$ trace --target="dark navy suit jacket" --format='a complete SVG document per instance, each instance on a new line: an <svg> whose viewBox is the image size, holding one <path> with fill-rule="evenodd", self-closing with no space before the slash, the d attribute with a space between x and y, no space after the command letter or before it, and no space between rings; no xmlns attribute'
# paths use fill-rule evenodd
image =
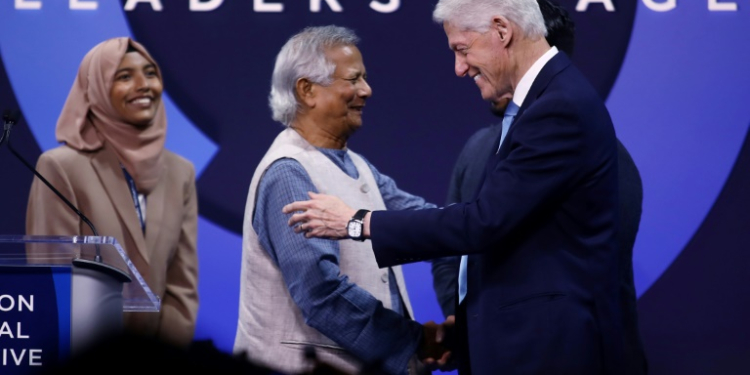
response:
<svg viewBox="0 0 750 375"><path fill-rule="evenodd" d="M460 358L469 363L473 374L563 374L638 373L633 364L639 361L625 331L625 323L636 317L623 306L619 272L626 266L616 244L618 200L616 138L609 114L597 93L563 53L558 53L545 66L536 78L499 152L488 160L484 179L473 201L431 210L373 212L371 223L372 243L380 267L446 256L469 254L468 293L463 304L465 326L458 327L468 338L468 358Z"/></svg>

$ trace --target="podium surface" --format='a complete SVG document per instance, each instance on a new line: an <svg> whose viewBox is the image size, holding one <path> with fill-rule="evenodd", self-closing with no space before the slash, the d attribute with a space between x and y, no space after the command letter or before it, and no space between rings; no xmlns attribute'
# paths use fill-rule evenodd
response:
<svg viewBox="0 0 750 375"><path fill-rule="evenodd" d="M161 301L152 291L120 245L114 237L100 236L26 236L0 235L0 267L72 267L84 264L93 268L100 267L101 272L111 274L114 278L123 277L123 312L159 312ZM101 260L97 262L97 254Z"/></svg>
<svg viewBox="0 0 750 375"><path fill-rule="evenodd" d="M29 374L43 368L63 363L72 356L86 350L103 338L122 333L123 325L123 312L158 313L161 303L115 238L100 236L24 236L0 235L0 374Z"/></svg>

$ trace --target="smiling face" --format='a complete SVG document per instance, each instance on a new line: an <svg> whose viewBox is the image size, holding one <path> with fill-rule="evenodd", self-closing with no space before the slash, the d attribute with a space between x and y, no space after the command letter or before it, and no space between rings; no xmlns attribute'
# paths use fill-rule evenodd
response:
<svg viewBox="0 0 750 375"><path fill-rule="evenodd" d="M372 95L372 91L366 80L366 73L361 54L357 47L348 45L329 48L326 52L327 59L337 66L333 72L331 84L326 86L315 84L315 105L310 111L318 120L319 125L326 128L334 137L347 137L362 125L362 113L367 99Z"/></svg>
<svg viewBox="0 0 750 375"><path fill-rule="evenodd" d="M128 52L123 58L115 73L114 80L110 93L110 102L114 109L121 117L123 121L143 130L152 124L158 110L163 89L162 82L155 65L138 52Z"/></svg>
<svg viewBox="0 0 750 375"><path fill-rule="evenodd" d="M507 45L508 31L493 22L493 26L487 31L482 33L475 31L461 29L445 21L444 28L449 44L455 55L455 74L460 77L467 76L472 78L479 88L483 99L495 103L500 103L502 97L512 93Z"/></svg>

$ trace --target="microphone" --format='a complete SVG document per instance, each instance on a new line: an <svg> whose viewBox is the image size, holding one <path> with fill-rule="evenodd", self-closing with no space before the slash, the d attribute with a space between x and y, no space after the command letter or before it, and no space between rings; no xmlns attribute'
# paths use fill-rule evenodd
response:
<svg viewBox="0 0 750 375"><path fill-rule="evenodd" d="M92 222L29 163L13 148L10 140L10 136L12 128L18 121L21 116L20 111L16 110L11 111L6 109L3 113L3 133L0 137L0 148L3 142L7 143L8 148L13 155L19 160L31 171L72 210L78 215L81 220L89 226L95 236L99 237L98 232ZM127 282L131 281L131 277L122 271L107 264L102 262L101 251L99 243L94 243L95 249L95 256L94 261L92 261L78 257L72 261L74 265L86 268L93 268L103 270L112 275L119 280Z"/></svg>
<svg viewBox="0 0 750 375"><path fill-rule="evenodd" d="M50 189L70 208L90 227L95 236L99 236L98 232L93 224L87 217L64 196L50 183L29 163L12 147L10 140L10 136L12 128L17 122L20 117L20 111L5 110L3 114L4 129L4 133L0 140L5 140L11 153L18 159L30 170ZM100 254L97 253L97 261L101 261Z"/></svg>

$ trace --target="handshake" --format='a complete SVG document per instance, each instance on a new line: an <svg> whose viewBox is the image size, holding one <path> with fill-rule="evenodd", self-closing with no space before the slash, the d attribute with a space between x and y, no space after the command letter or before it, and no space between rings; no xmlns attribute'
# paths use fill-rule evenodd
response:
<svg viewBox="0 0 750 375"><path fill-rule="evenodd" d="M452 354L454 350L455 340L454 333L455 317L452 315L447 317L446 321L439 325L432 321L423 324L423 339L421 344L416 353L419 360L430 370L450 371L456 369L456 361Z"/></svg>

